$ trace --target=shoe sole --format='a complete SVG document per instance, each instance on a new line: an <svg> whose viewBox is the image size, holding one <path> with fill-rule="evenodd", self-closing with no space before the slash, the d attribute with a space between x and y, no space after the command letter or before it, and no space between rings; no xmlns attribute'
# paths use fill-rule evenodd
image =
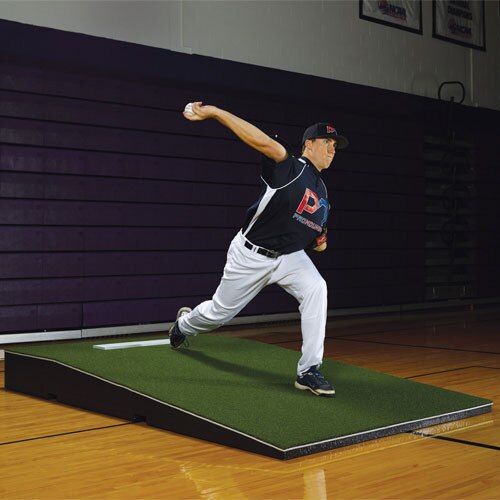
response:
<svg viewBox="0 0 500 500"><path fill-rule="evenodd" d="M177 324L180 317L191 312L192 310L191 308L187 307L183 307L178 310L176 317L176 320L172 326L169 331L169 337ZM177 349L182 346L185 343L186 337L185 335L183 342L177 346L174 347L171 343L171 348L173 349Z"/></svg>
<svg viewBox="0 0 500 500"><path fill-rule="evenodd" d="M179 309L176 316L176 319L178 319L182 316L191 312L192 312L192 309L188 307L183 307Z"/></svg>
<svg viewBox="0 0 500 500"><path fill-rule="evenodd" d="M335 395L335 390L329 391L325 391L320 389L316 390L308 386L304 385L301 384L296 381L295 382L295 388L299 389L300 390L308 390L312 392L315 395L322 397L334 397Z"/></svg>
<svg viewBox="0 0 500 500"><path fill-rule="evenodd" d="M182 316L191 312L192 310L191 308L187 307L183 307L179 309L177 313L176 320L172 326L169 330L169 336L177 323L178 319Z"/></svg>

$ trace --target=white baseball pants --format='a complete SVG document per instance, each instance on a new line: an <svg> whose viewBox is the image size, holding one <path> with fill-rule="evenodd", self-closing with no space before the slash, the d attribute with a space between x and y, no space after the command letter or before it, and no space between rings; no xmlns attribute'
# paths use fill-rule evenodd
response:
<svg viewBox="0 0 500 500"><path fill-rule="evenodd" d="M276 283L297 299L301 316L302 344L302 355L298 363L297 373L302 374L312 366L321 364L323 356L327 311L327 288L326 283L311 260L303 250L273 258L263 256L244 246L245 239L240 231L232 241L228 251L226 263L221 281L211 300L201 303L190 313L181 317L178 323L181 331L187 335L196 335L216 329L232 319L266 286Z"/></svg>

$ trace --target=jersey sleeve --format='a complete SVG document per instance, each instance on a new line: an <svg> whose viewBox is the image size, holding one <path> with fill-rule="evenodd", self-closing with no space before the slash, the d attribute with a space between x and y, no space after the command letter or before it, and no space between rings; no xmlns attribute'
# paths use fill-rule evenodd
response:
<svg viewBox="0 0 500 500"><path fill-rule="evenodd" d="M279 188L286 185L300 173L299 171L300 164L292 154L290 146L282 139L277 136L272 138L283 145L287 151L288 155L286 159L278 163L264 155L261 156L262 177L267 184L272 188Z"/></svg>

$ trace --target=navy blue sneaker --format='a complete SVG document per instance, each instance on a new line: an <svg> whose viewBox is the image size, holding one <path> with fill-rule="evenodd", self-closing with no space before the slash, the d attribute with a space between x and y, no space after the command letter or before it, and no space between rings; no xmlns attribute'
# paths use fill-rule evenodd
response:
<svg viewBox="0 0 500 500"><path fill-rule="evenodd" d="M186 339L186 335L182 333L178 325L178 319L182 316L191 312L193 310L188 307L183 307L178 310L176 318L174 325L170 328L169 333L170 344L172 349L176 349L180 347L184 343Z"/></svg>
<svg viewBox="0 0 500 500"><path fill-rule="evenodd" d="M295 388L302 390L309 390L316 395L326 397L333 397L335 394L335 390L331 384L326 380L319 370L319 365L311 367L308 371L303 374L298 376L295 382Z"/></svg>

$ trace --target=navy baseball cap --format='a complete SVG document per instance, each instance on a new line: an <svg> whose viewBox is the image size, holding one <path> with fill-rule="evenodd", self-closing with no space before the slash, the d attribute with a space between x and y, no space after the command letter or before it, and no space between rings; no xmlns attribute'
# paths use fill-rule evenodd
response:
<svg viewBox="0 0 500 500"><path fill-rule="evenodd" d="M330 124L324 123L317 123L312 125L305 130L302 141L302 144L304 144L306 140L317 138L331 138L337 140L337 149L344 149L349 145L349 141L343 136L339 134L334 126Z"/></svg>

